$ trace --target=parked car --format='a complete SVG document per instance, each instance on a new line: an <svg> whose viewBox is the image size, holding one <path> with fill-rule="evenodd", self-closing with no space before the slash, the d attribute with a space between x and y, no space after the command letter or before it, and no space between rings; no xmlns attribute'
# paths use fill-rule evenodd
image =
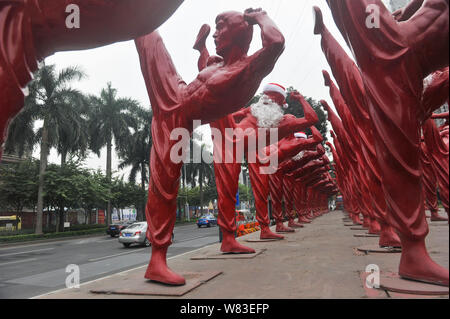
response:
<svg viewBox="0 0 450 319"><path fill-rule="evenodd" d="M136 222L121 231L119 235L119 243L121 243L127 248L133 244L137 244L142 246L149 247L151 244L146 235L148 226L147 222ZM172 232L172 240L174 240L174 235Z"/></svg>
<svg viewBox="0 0 450 319"><path fill-rule="evenodd" d="M214 216L214 215L209 214L211 215L204 215L197 220L197 224L198 228L202 227L203 226L210 227L216 225L217 225L217 220Z"/></svg>
<svg viewBox="0 0 450 319"><path fill-rule="evenodd" d="M129 221L125 221L127 222L120 222L112 224L107 228L106 233L112 237L115 237L119 235L120 231L126 228L134 223L135 222Z"/></svg>

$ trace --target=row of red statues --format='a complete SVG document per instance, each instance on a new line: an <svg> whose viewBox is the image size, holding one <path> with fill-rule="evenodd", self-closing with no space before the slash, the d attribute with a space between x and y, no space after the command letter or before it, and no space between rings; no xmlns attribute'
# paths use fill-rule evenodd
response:
<svg viewBox="0 0 450 319"><path fill-rule="evenodd" d="M425 213L426 206L432 212L431 220L443 220L438 214L436 190L438 189L442 203L448 214L449 182L448 113L440 116L448 119L440 129L435 124L433 112L448 101L448 55L449 51L448 32L448 0L413 0L407 7L391 14L380 0L327 0L336 24L354 55L356 63L347 55L325 26L320 9L314 8L316 18L314 32L322 36L322 48L338 86L333 83L329 74L324 70L325 85L330 88L330 94L339 116L324 102L333 128L334 147L330 144L336 166L337 181L344 200L345 208L355 223L368 227L370 233L380 235L380 247L402 247L399 274L403 278L448 286L449 272L430 258L425 245L425 239L429 231ZM376 29L366 26L369 5L377 5L380 24Z"/></svg>
<svg viewBox="0 0 450 319"><path fill-rule="evenodd" d="M204 24L193 47L200 52L198 76L189 85L179 76L161 37L155 29L181 5L182 0L0 0L0 145L4 143L8 124L23 106L26 86L41 60L57 51L86 49L134 38L153 111L151 163L146 217L148 224L147 236L152 244L152 255L144 278L172 285L184 285L186 280L167 266L166 256L175 222L182 164L171 160L172 148L183 141L170 139L174 129L185 129L192 134L194 121L199 120L221 133L222 139L214 138L214 157L219 210L219 222L223 235L221 251L225 253L254 253L253 249L236 242L235 208L239 177L243 156L248 159L250 177L255 199L256 217L261 227L260 239L284 239L279 233L292 232L328 210L328 198L341 191L346 209L355 223L362 223L372 233L380 233L380 246L403 247L398 273L405 278L448 285L448 270L434 263L426 251L425 240L428 230L425 214L425 204L436 215L436 186L448 214L448 122L438 129L431 114L448 99L448 0L415 0L407 7L392 15L380 0L327 0L337 26L352 50L356 63L348 57L324 25L320 9L315 7L316 24L313 33L322 35L322 47L337 84L325 70L323 75L339 117L327 103L323 101L333 128L334 145L327 143L333 155L336 180L329 174L332 167L322 145L323 138L314 126L319 117L300 93L292 92L288 98L299 102L304 112L303 119L283 114L287 96L285 88L273 83L266 86L260 101L244 108L257 92L264 78L271 73L285 46L285 39L271 18L261 9L248 9L243 13L231 11L217 15L215 34L216 56L210 56L205 44L211 28ZM66 25L66 9L69 4L77 5L83 18L83 28L68 29ZM367 7L374 4L380 8L380 27L366 27ZM248 55L255 24L261 29L262 48L252 55ZM270 175L261 172L268 167L264 159L272 154L277 155L278 165ZM268 200L270 194L276 226L275 234L269 227ZM226 129L254 132L242 140ZM251 145L251 141L268 145L261 154ZM234 154L234 146L244 142L244 154ZM274 141L268 133L275 129L279 136ZM311 137L299 132L309 128L313 131ZM230 151L232 163L222 160ZM288 227L283 224L284 218L288 219Z"/></svg>

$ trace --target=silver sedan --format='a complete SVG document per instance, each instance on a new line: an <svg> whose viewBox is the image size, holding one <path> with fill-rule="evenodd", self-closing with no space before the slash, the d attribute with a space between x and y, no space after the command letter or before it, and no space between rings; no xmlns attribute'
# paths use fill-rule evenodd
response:
<svg viewBox="0 0 450 319"><path fill-rule="evenodd" d="M151 245L150 242L146 236L147 228L148 227L147 222L138 222L129 226L121 231L119 235L119 243L122 243L125 247L129 247L133 244L136 244L148 247Z"/></svg>

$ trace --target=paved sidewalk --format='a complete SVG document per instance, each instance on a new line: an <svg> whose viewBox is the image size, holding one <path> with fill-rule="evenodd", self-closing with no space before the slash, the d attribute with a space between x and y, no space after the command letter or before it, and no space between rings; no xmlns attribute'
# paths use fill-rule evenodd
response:
<svg viewBox="0 0 450 319"><path fill-rule="evenodd" d="M266 251L252 259L202 260L190 260L191 257L219 251L220 243L186 254L172 258L167 262L173 270L179 272L192 272L221 271L224 273L179 298L188 299L290 299L335 298L355 299L364 298L387 298L406 297L393 294L389 295L384 292L365 289L361 277L367 265L377 264L382 272L396 272L401 254L372 254L366 255L357 251L355 247L378 243L378 238L357 238L352 235L364 231L351 230L343 224L344 212L334 211L316 219L311 223L291 234L286 234L286 239L282 241L259 243L249 243L244 241L248 238L258 238L259 232L240 238L241 243L256 249L265 248ZM126 276L142 274L142 278L146 267L140 268L81 285L80 289L66 289L40 297L53 299L92 298L139 298L138 296L118 295L99 295L90 293L90 289L100 289L107 284ZM427 243L430 254L441 265L449 268L449 231L447 222L431 222ZM165 298L149 296L144 298ZM447 295L434 298L448 298Z"/></svg>

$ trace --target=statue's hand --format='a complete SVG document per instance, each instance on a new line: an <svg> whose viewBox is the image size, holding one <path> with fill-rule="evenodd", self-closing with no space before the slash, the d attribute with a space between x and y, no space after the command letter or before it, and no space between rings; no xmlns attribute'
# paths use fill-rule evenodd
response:
<svg viewBox="0 0 450 319"><path fill-rule="evenodd" d="M248 8L250 9L246 9L244 13L244 16L245 22L246 20L249 25L253 25L258 24L258 19L259 17L267 15L267 12L262 10L261 8L254 9L252 8Z"/></svg>
<svg viewBox="0 0 450 319"><path fill-rule="evenodd" d="M211 28L208 24L204 24L199 31L193 48L196 50L200 50L206 47L206 40L210 33L211 29Z"/></svg>
<svg viewBox="0 0 450 319"><path fill-rule="evenodd" d="M300 102L304 98L302 94L295 90L296 91L291 92L289 96L290 99Z"/></svg>
<svg viewBox="0 0 450 319"><path fill-rule="evenodd" d="M402 8L392 13L393 16L396 21L401 21L402 18L404 14L404 10L406 9Z"/></svg>

